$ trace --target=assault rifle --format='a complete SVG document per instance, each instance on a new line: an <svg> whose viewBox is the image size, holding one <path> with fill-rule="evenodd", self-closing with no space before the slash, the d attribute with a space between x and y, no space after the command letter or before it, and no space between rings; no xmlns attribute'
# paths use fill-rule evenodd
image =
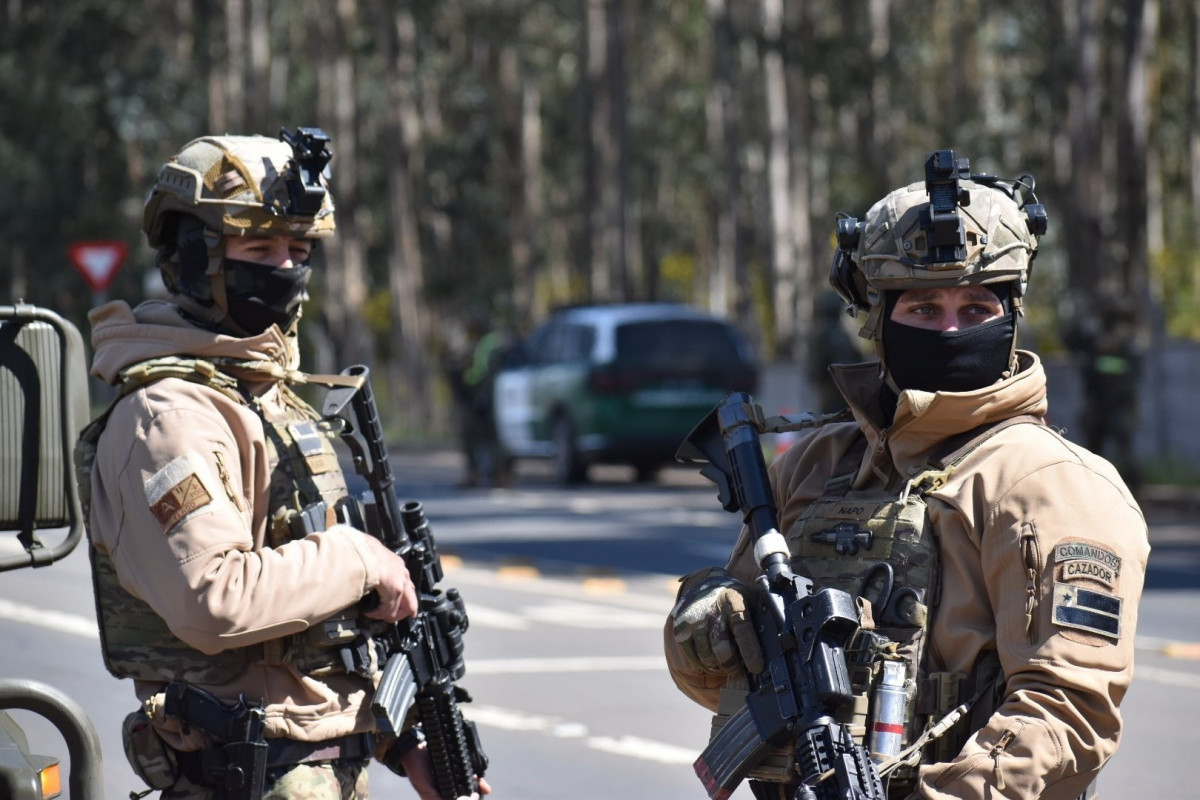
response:
<svg viewBox="0 0 1200 800"><path fill-rule="evenodd" d="M455 683L465 672L462 635L469 625L464 603L457 590L434 588L444 575L434 539L419 501L399 505L367 367L359 365L345 369L342 374L358 378L357 386L333 387L326 398L322 414L328 419L338 419L344 426L340 434L350 449L357 472L367 480L374 502L364 503L363 528L403 558L416 588L419 608L416 617L391 624L377 638L383 641L388 658L371 706L378 731L397 737L413 704L427 742L439 795L446 800L474 794L488 764L474 723L463 719L457 704L471 701L470 695ZM366 610L378 602L378 596L368 596Z"/></svg>
<svg viewBox="0 0 1200 800"><path fill-rule="evenodd" d="M852 698L845 648L859 628L856 605L848 593L828 588L815 592L811 581L790 571L787 542L779 531L777 517L749 394L739 392L728 395L689 435L677 452L677 460L704 464L700 473L715 483L724 510L740 513L754 540L754 556L764 573L758 578L752 614L766 667L760 675L751 675L746 703L713 737L693 766L711 799L725 800L773 746L793 746L799 781L794 800L885 800L884 788L865 747L855 742L846 727L832 716Z"/></svg>

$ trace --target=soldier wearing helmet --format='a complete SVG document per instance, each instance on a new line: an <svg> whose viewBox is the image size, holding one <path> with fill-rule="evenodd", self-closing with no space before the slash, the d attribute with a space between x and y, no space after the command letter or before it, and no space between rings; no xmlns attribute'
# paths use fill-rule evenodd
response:
<svg viewBox="0 0 1200 800"><path fill-rule="evenodd" d="M926 181L892 191L859 220L842 214L830 281L849 307L864 316L860 335L872 341L879 360L831 368L850 412L806 422L798 440L769 469L774 498L794 570L822 588L840 589L859 599L861 629L847 650L856 703L840 711L853 734L869 747L890 798L1074 800L1085 795L1116 748L1121 726L1119 706L1132 676L1134 630L1148 552L1147 531L1140 509L1112 465L1046 426L1046 376L1036 354L1016 348L1018 324L1046 214L1034 197L1032 175L1006 180L974 173L953 151L937 151L926 162ZM749 611L759 570L745 529L725 566L685 576L664 633L671 676L684 693L717 713L717 724L739 708L764 665ZM757 797L797 796L787 747L751 775Z"/></svg>
<svg viewBox="0 0 1200 800"><path fill-rule="evenodd" d="M422 798L436 798L427 751L410 736L387 740L375 734L370 702L380 673L379 652L357 610L362 597L375 592L381 602L366 616L394 622L416 613L416 594L403 560L337 514L348 494L326 424L289 386L324 378L298 372L297 324L311 271L308 262L316 241L334 235L334 206L326 182L330 138L317 128L301 128L278 139L256 136L209 136L191 141L163 167L145 205L144 228L171 296L132 307L116 300L90 312L95 355L91 373L117 387L117 399L80 437L81 466L88 491L87 519L103 657L112 675L132 679L139 704L123 725L124 748L133 770L167 798L367 797L367 763L374 755L409 776Z"/></svg>

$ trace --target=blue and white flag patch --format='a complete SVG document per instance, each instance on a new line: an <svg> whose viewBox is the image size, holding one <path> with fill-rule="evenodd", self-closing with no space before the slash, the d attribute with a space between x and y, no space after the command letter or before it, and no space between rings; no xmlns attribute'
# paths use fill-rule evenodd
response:
<svg viewBox="0 0 1200 800"><path fill-rule="evenodd" d="M1056 581L1054 587L1053 620L1056 625L1097 634L1115 641L1120 639L1122 598L1116 595Z"/></svg>

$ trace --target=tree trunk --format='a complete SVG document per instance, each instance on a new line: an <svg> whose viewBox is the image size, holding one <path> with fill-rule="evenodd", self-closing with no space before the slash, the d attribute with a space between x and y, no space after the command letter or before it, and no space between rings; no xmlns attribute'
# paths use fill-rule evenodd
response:
<svg viewBox="0 0 1200 800"><path fill-rule="evenodd" d="M870 169L872 197L881 197L893 188L893 176L897 169L897 160L893 142L892 80L889 61L891 37L891 0L869 0L868 13L870 36L866 62L870 78L869 106L864 123L866 127L867 159Z"/></svg>
<svg viewBox="0 0 1200 800"><path fill-rule="evenodd" d="M610 137L615 148L614 157L615 179L608 216L613 232L610 238L610 254L616 273L615 287L618 299L628 301L634 299L637 274L634 265L637 251L630 234L631 199L630 194L630 145L628 124L629 98L626 64L628 48L628 29L625 0L609 0L608 19L610 56L608 60L608 71L610 106Z"/></svg>
<svg viewBox="0 0 1200 800"><path fill-rule="evenodd" d="M1148 172L1151 166L1147 149L1150 124L1150 59L1158 34L1158 0L1126 0L1125 7L1123 83L1124 94L1118 127L1118 156L1121 212L1124 259L1121 293L1139 299L1138 337L1142 342L1153 343L1147 352L1152 396L1148 399L1153 412L1155 440L1159 453L1168 453L1170 424L1165 395L1162 358L1164 334L1159 302L1152 290L1149 269L1149 199Z"/></svg>
<svg viewBox="0 0 1200 800"><path fill-rule="evenodd" d="M270 91L271 66L270 13L267 0L249 0L247 31L248 45L247 74L242 78L245 82L246 124L245 132L274 136L278 131L279 124L277 109L273 106Z"/></svg>
<svg viewBox="0 0 1200 800"><path fill-rule="evenodd" d="M391 381L393 408L407 411L406 427L415 430L427 425L441 431L449 422L443 409L435 416L430 377L432 368L428 360L430 331L425 304L423 270L417 215L414 209L412 149L418 145L420 121L416 97L416 25L411 12L405 4L395 8L386 0L377 0L374 13L380 52L384 59L388 101L383 133L388 195L388 283L391 296L391 316L389 375Z"/></svg>
<svg viewBox="0 0 1200 800"><path fill-rule="evenodd" d="M814 316L814 299L829 288L825 278L830 256L827 234L833 222L827 218L827 199L823 203L813 202L814 185L820 185L827 198L825 184L814 180L811 166L818 158L808 68L813 26L809 4L805 3L798 8L797 18L788 21L790 33L786 41L796 43L787 60L787 85L792 113L789 134L789 147L791 155L791 231L795 264L795 282L797 291L795 328L799 337L793 355L802 375L807 373L810 356L807 342L811 335Z"/></svg>
<svg viewBox="0 0 1200 800"><path fill-rule="evenodd" d="M222 90L224 105L226 126L213 129L218 132L242 133L246 131L246 101L244 89L244 82L246 78L246 16L245 0L226 0L225 32L226 36L226 48Z"/></svg>
<svg viewBox="0 0 1200 800"><path fill-rule="evenodd" d="M1069 49L1073 55L1073 76L1068 88L1068 125L1070 132L1070 201L1064 211L1070 236L1065 237L1068 257L1068 285L1077 292L1085 292L1097 285L1105 272L1102 215L1105 181L1101 166L1100 137L1102 129L1100 79L1100 37L1097 0L1072 0L1063 5Z"/></svg>
<svg viewBox="0 0 1200 800"><path fill-rule="evenodd" d="M783 19L783 0L762 0L764 46L763 65L764 87L768 125L767 160L771 223L772 274L774 289L775 355L779 358L790 359L798 348L797 303L800 296L797 285L795 242L791 227L794 221L792 214L789 138L790 121L786 80L780 42Z"/></svg>
<svg viewBox="0 0 1200 800"><path fill-rule="evenodd" d="M334 159L331 163L332 190L337 209L337 234L330 240L326 262L325 305L326 318L334 345L337 364L342 366L372 362L371 335L363 318L367 296L365 246L357 227L356 215L360 200L357 116L358 112L353 51L351 39L357 20L357 0L338 0L335 14L327 14L322 24L324 39L336 44L329 49L330 56L319 73L318 112L330 136Z"/></svg>
<svg viewBox="0 0 1200 800"><path fill-rule="evenodd" d="M708 294L709 309L721 316L732 316L737 308L739 261L738 205L741 179L736 118L736 55L729 0L707 0L707 8L713 35L712 42L711 85L707 103L708 149L718 167L719 180L712 184L710 202L712 240Z"/></svg>
<svg viewBox="0 0 1200 800"><path fill-rule="evenodd" d="M514 226L513 243L513 308L510 322L543 317L546 310L545 303L539 303L539 288L545 280L541 272L545 259L540 232L544 230L546 223L543 198L541 94L537 78L523 67L519 72L520 130L520 180L518 224Z"/></svg>
<svg viewBox="0 0 1200 800"><path fill-rule="evenodd" d="M1125 263L1122 271L1120 291L1136 297L1147 296L1149 286L1147 240L1148 210L1147 175L1147 142L1149 129L1148 60L1156 36L1158 8L1157 0L1126 0L1125 6L1123 87L1124 94L1118 127L1118 172L1121 189L1119 197L1123 207L1120 214Z"/></svg>
<svg viewBox="0 0 1200 800"><path fill-rule="evenodd" d="M1190 3L1189 14L1191 29L1189 60L1190 84L1188 112L1189 152L1187 179L1188 177L1191 203L1190 208L1190 225L1187 226L1189 243L1195 246L1200 243L1200 0L1194 0Z"/></svg>
<svg viewBox="0 0 1200 800"><path fill-rule="evenodd" d="M587 82L590 88L591 104L588 122L594 169L592 180L596 193L587 209L591 239L589 261L591 265L590 286L592 300L599 302L611 301L619 295L621 277L618 251L620 246L619 207L620 200L618 172L619 144L615 135L613 122L615 115L611 58L614 52L611 4L619 0L587 0Z"/></svg>

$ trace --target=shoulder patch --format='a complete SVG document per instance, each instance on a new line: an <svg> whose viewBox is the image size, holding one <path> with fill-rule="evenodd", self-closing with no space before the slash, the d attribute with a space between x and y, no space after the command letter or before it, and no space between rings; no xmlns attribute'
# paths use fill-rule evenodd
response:
<svg viewBox="0 0 1200 800"><path fill-rule="evenodd" d="M1055 563L1061 563L1078 560L1093 562L1109 569L1114 573L1119 573L1122 559L1114 553L1102 547L1085 542L1075 541L1073 542L1061 542L1055 546Z"/></svg>
<svg viewBox="0 0 1200 800"><path fill-rule="evenodd" d="M176 458L148 479L144 486L150 510L165 533L194 513L213 503L213 498L200 474L206 470L202 459L186 454Z"/></svg>
<svg viewBox="0 0 1200 800"><path fill-rule="evenodd" d="M1084 631L1116 641L1120 639L1121 625L1122 598L1106 592L1096 591L1065 583L1054 582L1053 621L1058 626Z"/></svg>

